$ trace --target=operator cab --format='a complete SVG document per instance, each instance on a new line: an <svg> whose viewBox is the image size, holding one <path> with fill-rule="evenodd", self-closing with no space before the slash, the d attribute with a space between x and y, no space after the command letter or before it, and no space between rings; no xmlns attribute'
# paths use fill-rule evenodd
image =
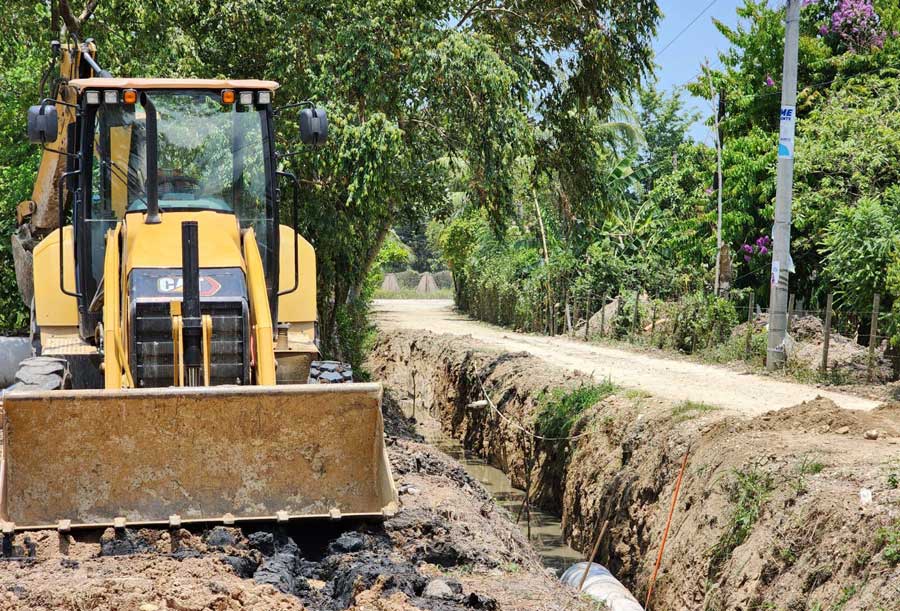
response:
<svg viewBox="0 0 900 611"><path fill-rule="evenodd" d="M81 126L76 138L84 162L80 171L82 202L75 207L77 277L86 307L85 335L97 324L91 320L90 302L102 280L106 232L122 220L157 223L165 213L209 211L235 216L241 230L253 228L262 257L269 300L274 313L278 288L278 209L275 190L276 183L272 101L278 83L270 81L217 81L154 79L85 79L71 83L80 91Z"/></svg>
<svg viewBox="0 0 900 611"><path fill-rule="evenodd" d="M213 362L213 383L249 383L251 357L248 352L250 323L242 246L243 234L251 229L260 255L271 319L277 322L279 298L298 290L300 238L297 234L298 184L293 175L277 171L272 104L277 82L257 80L155 79L123 79L102 77L78 79L68 82L77 94L71 102L44 103L29 110L29 137L45 144L57 140L58 112L69 113L64 141L67 164L59 189L60 227L66 225L64 192L71 195L74 241L75 283L60 281L60 291L77 300L79 333L84 341L96 343L103 319L104 277L108 234L121 225L124 288L127 325L132 325L132 345L126 347L135 381L140 386L165 386L171 379L171 330L163 329L157 321L170 318L168 303L182 299L181 245L172 239L183 223L199 223L201 286L216 286L215 295L203 295L203 313L213 316L220 357L231 364ZM282 177L292 178L293 206L292 232L293 262L282 261L278 180ZM325 141L328 122L323 111L300 104L301 140L310 145ZM280 267L292 267L288 279L280 273Z"/></svg>

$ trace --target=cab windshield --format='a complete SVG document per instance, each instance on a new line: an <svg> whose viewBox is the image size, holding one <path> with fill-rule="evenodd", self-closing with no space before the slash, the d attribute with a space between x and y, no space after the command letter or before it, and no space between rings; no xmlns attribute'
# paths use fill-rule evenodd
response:
<svg viewBox="0 0 900 611"><path fill-rule="evenodd" d="M102 275L105 232L130 213L147 211L147 180L156 179L161 212L207 210L235 214L242 228L252 227L255 231L268 278L274 255L274 192L267 193L268 118L265 108L252 105L222 104L220 92L188 91L153 91L149 93L157 117L157 169L155 178L147 176L147 109L139 103L132 105L104 103L92 108L93 136L86 132L88 153L91 159L89 198L85 209L85 219L91 253L91 274L97 283Z"/></svg>
<svg viewBox="0 0 900 611"><path fill-rule="evenodd" d="M222 104L219 92L156 92L151 95L157 114L158 149L157 177L159 205L162 210L209 210L235 213L245 220L265 214L264 111L235 104ZM102 104L97 112L95 136L95 178L92 199L94 218L112 214L119 218L126 212L145 211L147 203L146 111L141 105Z"/></svg>

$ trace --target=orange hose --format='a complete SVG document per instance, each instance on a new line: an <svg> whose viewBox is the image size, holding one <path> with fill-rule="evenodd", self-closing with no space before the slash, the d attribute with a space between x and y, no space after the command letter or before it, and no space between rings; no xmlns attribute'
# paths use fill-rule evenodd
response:
<svg viewBox="0 0 900 611"><path fill-rule="evenodd" d="M689 445L685 452L682 463L673 494L673 498L664 531L654 570L651 578L647 595L644 607L646 611L650 610L649 604L661 562L672 520L688 458L690 448Z"/></svg>

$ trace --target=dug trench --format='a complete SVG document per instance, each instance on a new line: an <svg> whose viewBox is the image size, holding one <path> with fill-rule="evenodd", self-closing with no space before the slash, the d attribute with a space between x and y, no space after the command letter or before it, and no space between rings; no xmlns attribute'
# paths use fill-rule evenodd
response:
<svg viewBox="0 0 900 611"><path fill-rule="evenodd" d="M450 611L508 609L552 610L594 608L554 581L522 535L488 493L453 460L421 441L388 393L384 405L387 450L401 497L401 511L383 523L301 522L286 527L161 529L128 529L60 534L56 531L18 533L5 543L7 555L0 561L0 609L92 610L187 611L238 609L336 611Z"/></svg>
<svg viewBox="0 0 900 611"><path fill-rule="evenodd" d="M671 404L643 393L596 383L589 375L572 374L524 353L501 353L465 338L410 331L382 331L370 357L370 371L400 400L412 400L468 451L507 473L518 488L528 488L531 501L561 516L566 541L586 553L606 525L595 560L607 566L643 603L651 580L682 463L686 464L651 602L652 609L819 610L900 610L900 405L884 405L870 412L844 410L823 398L751 418L703 404ZM567 442L534 439L535 427L556 399L595 388L597 400L572 417Z"/></svg>

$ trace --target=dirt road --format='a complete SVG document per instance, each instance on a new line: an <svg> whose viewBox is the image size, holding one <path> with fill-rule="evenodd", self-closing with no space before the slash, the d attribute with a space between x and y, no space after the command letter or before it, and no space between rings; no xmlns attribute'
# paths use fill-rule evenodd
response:
<svg viewBox="0 0 900 611"><path fill-rule="evenodd" d="M847 409L872 410L878 405L876 401L759 375L743 374L721 367L665 358L571 340L517 333L470 319L454 311L452 300L375 300L374 309L377 324L384 329L418 329L457 335L467 335L505 351L526 351L566 369L588 373L598 380L609 378L620 385L646 391L656 396L674 401L693 400L752 415L787 407L822 396Z"/></svg>

